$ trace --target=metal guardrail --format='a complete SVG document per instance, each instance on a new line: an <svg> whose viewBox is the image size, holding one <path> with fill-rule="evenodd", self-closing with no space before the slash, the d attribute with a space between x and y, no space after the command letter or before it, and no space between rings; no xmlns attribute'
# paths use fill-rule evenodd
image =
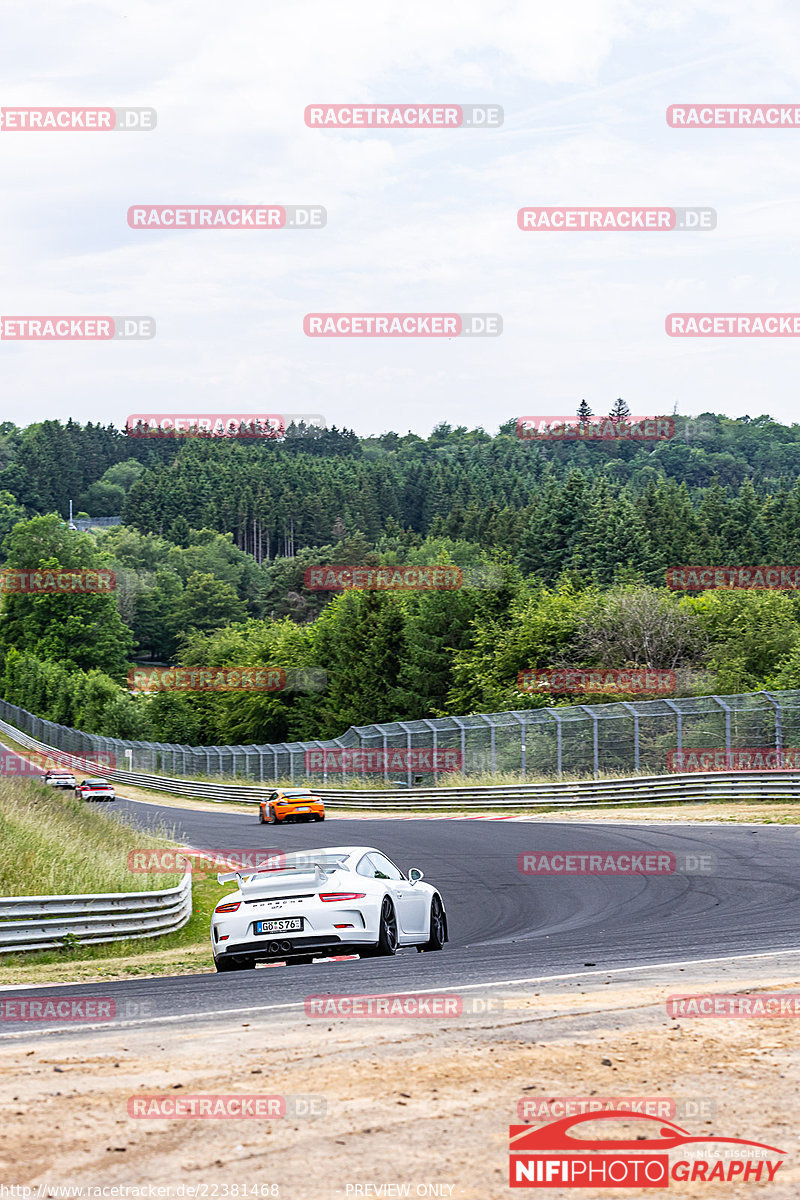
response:
<svg viewBox="0 0 800 1200"><path fill-rule="evenodd" d="M404 789L314 789L330 808L441 810L473 809L477 811L529 808L657 804L716 800L800 800L800 772L792 771L679 773L672 775L642 775L619 779L508 785ZM185 797L232 803L257 804L268 796L274 788L176 779L157 775L99 768L105 775L117 782ZM47 754L58 753L6 723L0 720L0 730L25 747Z"/></svg>
<svg viewBox="0 0 800 1200"><path fill-rule="evenodd" d="M415 808L487 809L553 807L574 807L598 805L642 805L682 802L702 802L717 799L742 800L800 800L800 773L788 771L751 772L687 773L670 776L642 776L606 781L591 780L566 783L431 789L415 789L412 795L402 790L318 790L328 804L346 803L350 807L356 799L370 799L366 807L400 807L412 800Z"/></svg>
<svg viewBox="0 0 800 1200"><path fill-rule="evenodd" d="M150 937L174 932L187 924L192 912L191 874L188 869L178 885L166 889L144 892L49 896L0 897L0 954L63 947L65 938L74 938L80 945Z"/></svg>

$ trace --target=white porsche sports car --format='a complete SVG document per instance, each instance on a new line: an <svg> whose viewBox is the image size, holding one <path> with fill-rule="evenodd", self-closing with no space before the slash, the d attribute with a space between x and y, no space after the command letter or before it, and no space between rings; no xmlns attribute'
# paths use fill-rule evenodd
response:
<svg viewBox="0 0 800 1200"><path fill-rule="evenodd" d="M422 871L412 867L407 877L379 850L363 846L343 846L287 854L281 865L250 872L242 870L217 874L219 882L238 881L237 889L221 899L212 915L211 942L217 972L252 968L260 961L310 962L314 957L356 953L363 957L394 955L401 946L416 946L419 951L439 951L448 939L447 920L442 897L435 887L422 882Z"/></svg>

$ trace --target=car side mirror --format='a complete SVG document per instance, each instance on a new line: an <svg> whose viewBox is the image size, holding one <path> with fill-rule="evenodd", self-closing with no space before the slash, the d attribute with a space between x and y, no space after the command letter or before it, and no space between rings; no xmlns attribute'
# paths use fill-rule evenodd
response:
<svg viewBox="0 0 800 1200"><path fill-rule="evenodd" d="M424 875L422 871L416 868L411 868L408 874L408 878L411 884L413 884L423 879Z"/></svg>

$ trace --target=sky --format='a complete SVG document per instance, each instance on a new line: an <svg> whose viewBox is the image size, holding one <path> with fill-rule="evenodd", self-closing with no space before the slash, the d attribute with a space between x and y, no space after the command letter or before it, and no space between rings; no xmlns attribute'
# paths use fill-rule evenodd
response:
<svg viewBox="0 0 800 1200"><path fill-rule="evenodd" d="M153 339L103 342L0 341L0 418L22 425L49 418L124 424L130 413L312 413L364 435L413 430L425 436L438 422L488 429L519 415L572 413L583 397L601 414L621 395L634 414L719 412L797 420L798 338L671 338L664 331L669 312L800 312L797 269L791 253L800 212L800 129L674 129L665 120L669 104L800 103L800 13L791 1L698 0L661 6L646 0L587 0L377 4L354 0L240 0L235 4L93 0L5 1L0 18L0 104L5 107L152 106L158 126L147 132L0 132L0 315L149 315L157 328ZM713 231L520 231L516 222L521 206L711 206L718 216ZM303 317L315 312L500 313L504 331L496 337L312 338L303 333ZM382 103L500 104L505 115L501 128L364 129L307 128L306 105ZM129 206L168 205L323 205L328 223L317 229L130 229Z"/></svg>

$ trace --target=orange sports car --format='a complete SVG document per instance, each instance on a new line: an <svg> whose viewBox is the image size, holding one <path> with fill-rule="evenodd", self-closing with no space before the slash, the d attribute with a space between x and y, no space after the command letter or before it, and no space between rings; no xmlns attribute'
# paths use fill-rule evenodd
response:
<svg viewBox="0 0 800 1200"><path fill-rule="evenodd" d="M290 821L325 821L324 801L307 789L276 789L264 800L259 803L259 823L275 824Z"/></svg>

